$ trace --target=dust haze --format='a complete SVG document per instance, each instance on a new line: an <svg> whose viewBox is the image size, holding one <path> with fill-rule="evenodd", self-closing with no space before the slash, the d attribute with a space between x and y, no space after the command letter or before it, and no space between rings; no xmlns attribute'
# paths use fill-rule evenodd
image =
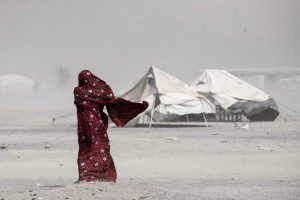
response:
<svg viewBox="0 0 300 200"><path fill-rule="evenodd" d="M17 97L2 97L1 106L16 108L73 108L73 98L72 89L77 83L77 73L83 69L89 69L109 83L117 94L126 86L131 83L137 78L150 66L155 66L189 83L195 79L196 73L205 68L232 69L272 69L299 68L300 36L300 1L294 1L184 1L166 0L140 1L136 0L124 1L57 1L36 0L20 1L7 1L1 0L0 7L0 75L15 73L28 77L36 81L38 85L37 91L33 96ZM285 99L289 98L285 91Z"/></svg>
<svg viewBox="0 0 300 200"><path fill-rule="evenodd" d="M300 200L300 7L300 0L117 0L0 0L0 199L150 199L178 200L185 199L245 199ZM128 96L138 96L137 101L147 100L149 104L147 111L132 120L134 127L118 128L112 123L108 124L102 114L102 105L97 109L94 103L79 107L79 124L74 103L73 89L78 83L77 76L81 70L88 69L109 84L117 96L145 74L151 65L160 73L149 72L134 92L129 92ZM78 168L95 165L102 169L102 158L79 164L77 156L91 159L95 152L103 152L97 147L105 147L105 155L112 154L118 175L117 183L96 182L73 184L78 178ZM227 73L214 73L216 88L224 87L220 93L203 90L213 103L203 97L201 87L197 93L179 80L191 84L203 69L224 69L256 87L252 87ZM126 113L132 106L128 105L126 109L120 109L120 118L128 118L133 112ZM88 169L87 174L100 177L99 172ZM86 156L78 152L79 143L86 151ZM233 87L237 94L228 95ZM156 79L164 90L158 90ZM197 86L205 86L202 78ZM206 80L213 80L211 75Z"/></svg>

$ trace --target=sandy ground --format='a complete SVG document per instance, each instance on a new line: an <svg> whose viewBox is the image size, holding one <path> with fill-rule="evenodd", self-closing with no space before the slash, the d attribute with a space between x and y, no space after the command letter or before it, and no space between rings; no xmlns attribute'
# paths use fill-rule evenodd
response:
<svg viewBox="0 0 300 200"><path fill-rule="evenodd" d="M118 172L118 180L117 184L107 183L89 183L73 184L77 179L77 168L76 164L77 148L76 128L69 122L61 122L54 126L50 126L51 119L41 112L24 112L21 116L16 112L5 112L0 118L0 144L5 143L7 148L0 150L0 199L127 199L235 199L300 199L300 122L296 121L265 123L255 123L251 125L249 130L238 129L231 123L217 123L208 128L204 127L158 128L110 128L108 132L112 147L112 153ZM178 140L167 140L168 137L176 137ZM45 148L48 144L51 148ZM51 112L52 116L56 112Z"/></svg>

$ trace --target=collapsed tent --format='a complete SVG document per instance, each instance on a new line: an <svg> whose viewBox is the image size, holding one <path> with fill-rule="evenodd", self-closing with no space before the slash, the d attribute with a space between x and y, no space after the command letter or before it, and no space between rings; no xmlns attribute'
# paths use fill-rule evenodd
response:
<svg viewBox="0 0 300 200"><path fill-rule="evenodd" d="M169 121L175 117L190 114L197 114L201 113L206 114L211 113L215 113L215 106L208 100L197 92L193 90L193 88L171 75L159 69L154 67L150 67L143 77L136 82L133 87L127 90L120 96L125 99L136 102L140 102L144 100L148 102L149 106L147 110L143 113L148 116L155 121L160 122ZM134 119L132 123L136 124L142 114Z"/></svg>
<svg viewBox="0 0 300 200"><path fill-rule="evenodd" d="M241 113L245 116L252 121L274 121L279 114L278 107L273 99L268 95L262 91L238 78L228 72L224 70L204 70L196 79L191 86L193 86L196 91L205 96L216 104L221 106L224 110L230 113L236 114L237 113Z"/></svg>
<svg viewBox="0 0 300 200"><path fill-rule="evenodd" d="M32 94L36 85L35 81L33 81L33 80L23 76L15 74L9 74L0 77L0 95L25 95Z"/></svg>

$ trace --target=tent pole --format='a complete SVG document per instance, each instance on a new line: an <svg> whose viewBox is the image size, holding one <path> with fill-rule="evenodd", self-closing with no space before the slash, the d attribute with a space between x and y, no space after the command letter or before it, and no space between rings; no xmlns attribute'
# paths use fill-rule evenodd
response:
<svg viewBox="0 0 300 200"><path fill-rule="evenodd" d="M190 122L189 119L188 115L186 114L187 121Z"/></svg>
<svg viewBox="0 0 300 200"><path fill-rule="evenodd" d="M150 121L149 128L151 128L152 122L154 111L154 106L153 104L153 108L151 112L151 116Z"/></svg>
<svg viewBox="0 0 300 200"><path fill-rule="evenodd" d="M158 121L157 121L159 125L160 120L159 122L159 119L161 111L161 104L159 105L159 109L158 118L157 116Z"/></svg>
<svg viewBox="0 0 300 200"><path fill-rule="evenodd" d="M207 128L208 126L208 125L204 112L203 115L205 122Z"/></svg>

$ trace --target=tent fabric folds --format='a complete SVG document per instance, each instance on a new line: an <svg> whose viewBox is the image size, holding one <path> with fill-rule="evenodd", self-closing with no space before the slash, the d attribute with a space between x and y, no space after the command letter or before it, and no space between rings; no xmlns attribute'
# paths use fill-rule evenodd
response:
<svg viewBox="0 0 300 200"><path fill-rule="evenodd" d="M125 99L130 101L137 102L147 101L149 104L147 110L143 113L149 116L155 121L168 121L173 118L177 116L190 114L211 113L215 113L215 106L208 100L197 92L191 87L187 84L173 76L159 69L154 67L150 67L146 73L132 87L121 94L121 97ZM141 117L142 114L132 121L132 125L138 122L138 117Z"/></svg>
<svg viewBox="0 0 300 200"><path fill-rule="evenodd" d="M196 79L191 85L199 94L202 94L219 105L225 110L230 113L241 113L246 116L249 120L254 121L274 121L279 114L278 107L275 101L268 95L262 91L238 78L228 72L224 70L204 70Z"/></svg>

